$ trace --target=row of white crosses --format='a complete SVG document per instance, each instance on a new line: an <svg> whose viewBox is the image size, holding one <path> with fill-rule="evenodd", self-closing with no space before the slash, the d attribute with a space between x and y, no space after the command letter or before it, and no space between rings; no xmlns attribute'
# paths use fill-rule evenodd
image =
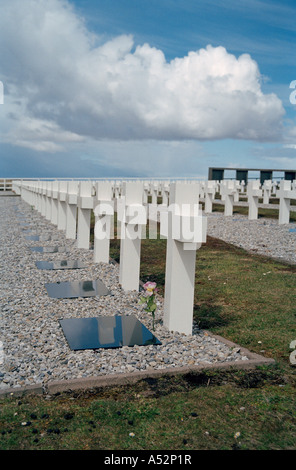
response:
<svg viewBox="0 0 296 470"><path fill-rule="evenodd" d="M24 200L34 207L47 219L64 231L67 238L77 239L77 247L89 249L91 210L95 215L94 261L108 263L111 233L111 223L115 206L120 224L120 256L119 281L124 291L139 290L141 243L143 230L146 226L149 205L144 203L144 182L140 181L127 182L93 181L34 181L21 184L21 194ZM195 182L175 182L169 183L151 185L151 197L155 191L152 207L157 203L157 197L162 190L168 195L171 203L167 206L168 198L162 206L167 208L161 210L160 224L161 236L167 238L166 271L164 309L164 325L171 331L176 331L186 334L192 334L196 252L206 240L207 218L201 215L199 207L199 184ZM76 228L76 214L78 215Z"/></svg>
<svg viewBox="0 0 296 470"><path fill-rule="evenodd" d="M239 201L239 193L244 194L245 188L248 200L248 208L249 206L248 217L249 220L256 220L258 216L259 198L263 198L263 204L268 204L272 193L279 199L279 224L285 224L289 223L291 206L291 200L296 198L296 181L282 180L279 185L279 190L277 183L271 180L265 180L261 187L259 180L251 181L245 186L243 181L240 183L234 180L224 180L220 182L216 181L208 181L204 183L202 196L205 198L205 208L204 210L207 214L212 212L212 205L215 198L215 194L220 191L221 198L224 202L224 216L233 216L233 209L235 202Z"/></svg>
<svg viewBox="0 0 296 470"><path fill-rule="evenodd" d="M88 181L84 182L84 188L81 184L80 194L78 196L78 181L69 181L68 183L64 181L56 181L51 183L47 182L38 182L46 189L42 191L49 194L52 201L47 198L46 213L47 218L56 224L56 218L58 213L58 228L63 230L63 225L64 217L61 215L63 206L67 208L67 219L66 234L68 238L76 238L76 219L73 211L75 211L78 204L80 215L78 233L78 247L87 247L89 242L88 237L88 222L85 217L89 218L90 210L86 207L82 207L81 204L85 204L87 198L91 198L92 194ZM276 181L266 180L261 187L259 180L249 182L246 186L246 192L248 199L249 211L248 216L249 220L254 220L258 218L258 206L259 198L263 197L263 204L268 204L271 194L276 194L280 198L279 211L279 224L289 223L290 201L295 198L296 185L296 181L290 182L285 180L281 181L278 191ZM224 180L220 181L199 182L199 195L205 199L205 213L212 213L212 206L216 192L220 190L221 198L224 202L224 216L232 216L234 204L239 200L239 192L244 193L245 190L243 182L239 182L235 180ZM144 192L143 203L147 205L149 195L152 201L149 206L148 214L148 218L154 221L158 221L160 213L169 205L170 181L144 181ZM117 210L116 203L122 192L122 180L112 182L115 205L114 210ZM68 204L63 203L61 198L66 191ZM162 200L161 204L157 204L159 196ZM76 201L79 196L80 204ZM57 191L59 195L57 198Z"/></svg>

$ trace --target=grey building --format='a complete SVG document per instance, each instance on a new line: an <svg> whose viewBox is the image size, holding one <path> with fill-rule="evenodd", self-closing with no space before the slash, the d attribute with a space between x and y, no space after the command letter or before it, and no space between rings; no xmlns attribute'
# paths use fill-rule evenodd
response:
<svg viewBox="0 0 296 470"><path fill-rule="evenodd" d="M255 179L260 179L261 184L263 184L265 180L283 179L282 175L281 177L277 176L276 173L284 173L284 179L292 181L296 179L296 170L274 169L254 169L236 168L232 168L210 167L208 171L208 180L219 180L230 179L224 177L225 171L234 171L234 175L232 179L248 182L250 172L257 172L259 176Z"/></svg>

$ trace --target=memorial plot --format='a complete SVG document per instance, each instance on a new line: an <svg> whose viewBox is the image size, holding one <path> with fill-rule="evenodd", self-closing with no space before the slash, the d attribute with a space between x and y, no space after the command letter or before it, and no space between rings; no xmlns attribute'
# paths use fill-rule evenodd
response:
<svg viewBox="0 0 296 470"><path fill-rule="evenodd" d="M160 345L161 342L133 315L125 316L105 316L94 318L76 318L64 319L59 321L69 346L73 350L108 348L119 348L125 346L131 346L138 345L142 346L151 345Z"/></svg>
<svg viewBox="0 0 296 470"><path fill-rule="evenodd" d="M71 269L79 269L88 267L78 260L71 261L63 260L61 261L51 261L53 262L47 261L38 261L37 260L36 265L38 269L46 270L50 270Z"/></svg>
<svg viewBox="0 0 296 470"><path fill-rule="evenodd" d="M107 287L99 280L95 280L93 281L81 281L65 282L49 283L45 284L47 291L49 296L53 298L76 298L80 297L103 296L107 295L110 293Z"/></svg>

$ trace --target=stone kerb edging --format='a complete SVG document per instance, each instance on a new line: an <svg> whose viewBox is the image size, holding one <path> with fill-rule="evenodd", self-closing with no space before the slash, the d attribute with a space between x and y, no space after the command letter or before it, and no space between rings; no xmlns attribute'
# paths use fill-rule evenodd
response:
<svg viewBox="0 0 296 470"><path fill-rule="evenodd" d="M231 348L238 348L249 360L232 361L221 363L215 363L200 365L195 365L163 369L149 369L144 371L96 376L57 381L50 381L46 384L38 384L25 387L7 389L0 391L0 398L12 395L16 397L27 395L53 395L59 393L77 391L86 391L92 389L96 389L136 384L138 382L144 379L151 378L171 377L191 373L196 373L208 370L244 370L255 369L259 366L267 365L271 365L275 363L274 359L265 357L252 352L245 348L218 335L215 335L205 330L208 335L216 339Z"/></svg>

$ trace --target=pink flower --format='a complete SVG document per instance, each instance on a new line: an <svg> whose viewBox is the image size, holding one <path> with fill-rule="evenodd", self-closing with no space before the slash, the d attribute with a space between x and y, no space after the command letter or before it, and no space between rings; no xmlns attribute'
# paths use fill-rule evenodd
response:
<svg viewBox="0 0 296 470"><path fill-rule="evenodd" d="M156 287L157 284L155 282L147 281L143 286L144 289L146 290L153 291Z"/></svg>
<svg viewBox="0 0 296 470"><path fill-rule="evenodd" d="M154 295L155 292L157 292L156 286L157 284L155 282L147 281L143 286L146 292L145 293L145 297L149 297L153 295Z"/></svg>

